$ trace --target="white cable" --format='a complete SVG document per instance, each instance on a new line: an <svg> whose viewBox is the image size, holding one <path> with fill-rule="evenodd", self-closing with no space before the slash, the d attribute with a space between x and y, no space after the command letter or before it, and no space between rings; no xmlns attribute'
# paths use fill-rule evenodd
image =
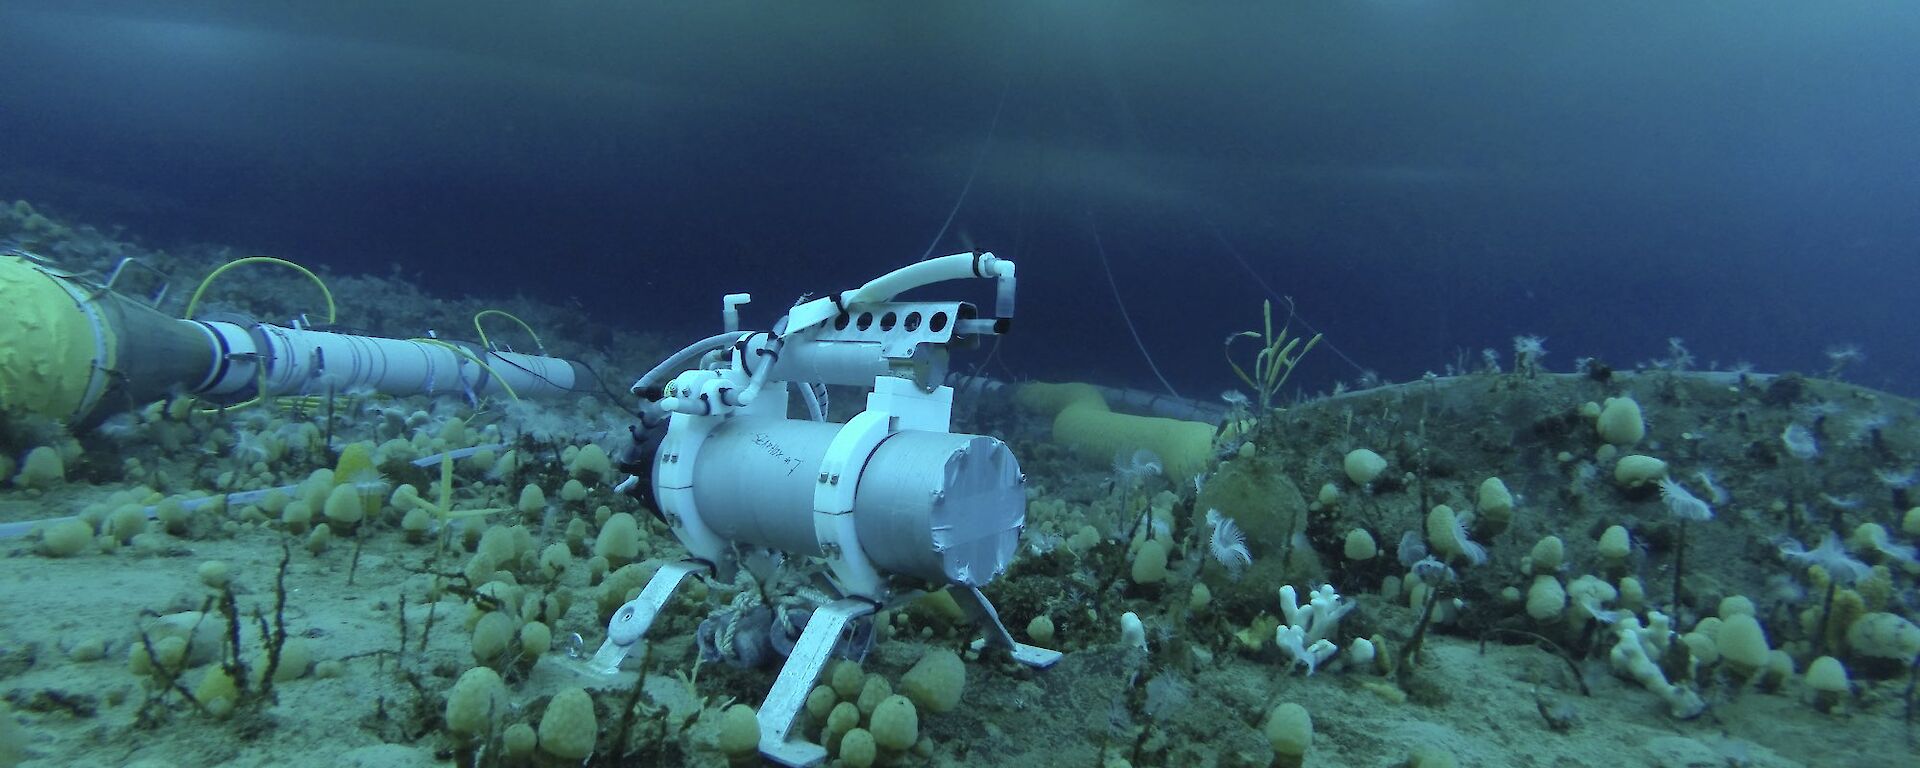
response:
<svg viewBox="0 0 1920 768"><path fill-rule="evenodd" d="M952 209L921 258L924 262L937 249L946 232L963 206L980 167L992 144L993 139L1010 84L1010 80L1003 88L985 140L976 155L968 177Z"/></svg>
<svg viewBox="0 0 1920 768"><path fill-rule="evenodd" d="M1090 214L1089 221L1098 254L1115 299L1120 308L1123 320L1149 367L1170 394L1177 398L1183 398L1161 372L1147 350L1131 318L1122 298L1095 225Z"/></svg>

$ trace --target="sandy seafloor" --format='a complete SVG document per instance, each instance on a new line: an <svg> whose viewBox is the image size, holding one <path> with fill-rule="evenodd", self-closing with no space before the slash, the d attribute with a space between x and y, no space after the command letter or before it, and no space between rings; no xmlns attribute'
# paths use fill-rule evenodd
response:
<svg viewBox="0 0 1920 768"><path fill-rule="evenodd" d="M1773 691L1740 682L1721 665L1702 664L1692 683L1708 706L1701 716L1676 720L1650 692L1607 667L1608 630L1569 620L1534 621L1503 588L1529 588L1521 565L1540 536L1562 537L1568 562L1554 578L1634 576L1644 582L1648 606L1670 610L1674 531L1657 496L1615 487L1583 404L1631 394L1644 409L1649 434L1629 451L1666 458L1676 478L1710 467L1726 497L1712 521L1690 524L1681 630L1714 613L1724 596L1747 595L1773 643L1806 670L1813 642L1800 615L1823 598L1779 552L1782 535L1814 544L1835 520L1844 535L1872 521L1906 544L1897 475L1920 461L1914 402L1814 378L1648 371L1600 381L1586 376L1485 373L1295 403L1222 448L1229 465L1264 477L1260 501L1229 512L1253 530L1262 514L1297 520L1305 544L1250 539L1255 568L1232 580L1193 541L1200 513L1190 479L1118 479L1109 457L1077 457L1048 443L1046 420L997 402L963 402L957 427L1007 438L1031 480L1028 543L1013 569L986 590L1019 636L1040 613L1054 619L1061 664L1036 673L995 658L969 659L961 707L920 714L920 745L885 760L904 765L1259 766L1274 758L1260 725L1275 703L1303 704L1316 730L1305 765L1648 766L1896 766L1916 764L1907 667L1830 648L1853 672L1853 691L1823 713L1798 673ZM444 694L473 663L466 600L450 585L469 555L459 545L436 559L438 537L409 543L390 507L315 552L274 515L238 505L168 534L157 521L127 543L93 545L74 557L44 557L34 536L0 541L0 698L6 702L0 765L281 766L429 766L477 760L446 734ZM714 744L723 703L758 703L774 672L694 664L693 626L735 593L727 584L679 601L656 628L644 663L616 680L592 676L565 651L574 632L589 655L604 636L603 587L589 583L590 536L552 581L529 558L509 568L529 591L571 598L551 619L554 649L517 667L501 724L535 723L555 692L581 686L594 694L601 737L590 765L725 764ZM1255 632L1256 649L1233 635L1280 612L1276 588L1331 583L1358 605L1337 637L1377 636L1387 657L1406 642L1418 615L1387 581L1407 572L1393 557L1402 532L1423 530L1422 499L1471 510L1479 482L1497 474L1517 497L1511 527L1485 539L1491 560L1459 571L1405 688L1372 666L1301 673ZM284 543L286 628L310 647L315 667L224 719L205 714L129 669L144 616L201 609L210 593L197 572L207 560L227 563L241 615L271 611ZM598 480L580 501L561 500L566 471L551 459L621 423L608 402L568 402L541 409L470 409L416 400L385 400L337 417L335 444L390 437L374 407L430 416L418 429L443 429L451 418L482 424L453 442L469 446L535 431L552 439L507 480L461 461L455 507L512 506L521 479L543 487L548 502L537 511L461 519L460 525L524 525L537 553L602 504L643 520L643 564L679 555L665 528ZM124 424L110 436L86 436L68 481L44 490L0 489L0 523L72 515L143 482L175 495L208 490L233 466L237 434L321 417L300 411L244 427L229 414ZM882 616L884 632L864 670L893 684L929 648L959 648L973 632L926 602ZM1124 526L1160 491L1174 492L1166 539L1176 543L1165 584L1132 584ZM325 461L292 448L265 467L243 468L228 490L296 483ZM1883 566L1892 588L1871 607L1913 618L1914 573L1894 558L1856 549L1855 556ZM1380 451L1394 480L1358 488L1343 476L1342 455L1361 446ZM1602 562L1594 539L1616 523L1634 532L1635 553L1623 563ZM1781 449L1781 430L1798 422L1819 435L1821 456L1800 460ZM1365 527L1384 551L1363 564L1343 560L1344 532ZM1150 652L1122 647L1117 617L1130 610L1146 622ZM1482 643L1493 626L1536 633L1582 656L1572 663L1510 632ZM644 678L636 714L621 744L612 731ZM343 312L364 303L360 282L339 291ZM1329 482L1340 491L1333 504L1310 501ZM1212 601L1195 605L1193 584L1208 583ZM1091 544L1070 541L1086 525L1099 535ZM479 764L515 764L483 748ZM524 764L578 764L540 757Z"/></svg>

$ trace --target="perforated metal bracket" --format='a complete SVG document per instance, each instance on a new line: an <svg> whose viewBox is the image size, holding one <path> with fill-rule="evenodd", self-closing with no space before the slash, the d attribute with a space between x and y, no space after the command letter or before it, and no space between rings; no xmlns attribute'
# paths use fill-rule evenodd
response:
<svg viewBox="0 0 1920 768"><path fill-rule="evenodd" d="M759 750L766 759L790 768L803 768L819 765L825 761L828 753L823 746L791 737L794 723L817 679L853 622L874 613L878 609L874 603L862 599L846 598L824 605L813 613L757 714L760 736Z"/></svg>

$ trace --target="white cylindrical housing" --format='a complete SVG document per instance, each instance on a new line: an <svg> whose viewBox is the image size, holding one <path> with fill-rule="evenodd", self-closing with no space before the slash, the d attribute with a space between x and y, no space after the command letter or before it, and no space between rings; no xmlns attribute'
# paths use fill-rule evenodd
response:
<svg viewBox="0 0 1920 768"><path fill-rule="evenodd" d="M790 345L784 351L771 376L785 380L841 385L864 386L870 385L876 377L890 373L890 365L878 342L815 342Z"/></svg>
<svg viewBox="0 0 1920 768"><path fill-rule="evenodd" d="M694 507L708 527L725 539L772 548L798 556L820 556L812 515L814 486L826 449L842 425L833 423L766 418L735 417L713 431L700 446L692 473Z"/></svg>
<svg viewBox="0 0 1920 768"><path fill-rule="evenodd" d="M859 478L840 478L840 482L857 482L853 513L861 548L883 572L915 577L937 584L985 585L1010 565L1024 524L1025 498L1016 458L1002 441L982 436L909 430L889 434L866 459ZM701 446L692 475L694 505L705 524L725 539L781 550L798 556L821 556L813 510L814 489L826 451L843 424L769 418L734 418L714 430Z"/></svg>
<svg viewBox="0 0 1920 768"><path fill-rule="evenodd" d="M1026 499L1017 460L1005 442L986 436L908 430L892 434L878 446L860 480L854 510L856 529L869 556L882 571L905 574L937 583L981 587L1000 575L1012 563L1024 525Z"/></svg>

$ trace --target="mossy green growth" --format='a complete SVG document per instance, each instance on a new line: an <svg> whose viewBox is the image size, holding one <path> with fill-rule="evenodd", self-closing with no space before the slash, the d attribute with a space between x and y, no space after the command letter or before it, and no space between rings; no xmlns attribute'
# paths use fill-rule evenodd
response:
<svg viewBox="0 0 1920 768"><path fill-rule="evenodd" d="M622 512L612 515L601 528L595 544L595 554L606 558L611 566L618 566L634 561L640 550L640 535L637 521L631 514Z"/></svg>
<svg viewBox="0 0 1920 768"><path fill-rule="evenodd" d="M1203 533L1211 529L1205 515L1210 509L1233 521L1244 534L1253 562L1237 581L1228 578L1223 568L1207 568L1203 572L1216 597L1229 600L1246 597L1250 591L1259 591L1270 599L1272 584L1286 583L1318 569L1309 549L1292 547L1293 534L1305 528L1308 511L1308 499L1288 475L1284 463L1271 456L1259 455L1225 461L1207 482L1194 503L1190 525Z"/></svg>
<svg viewBox="0 0 1920 768"><path fill-rule="evenodd" d="M375 461L376 446L370 441L359 441L344 447L332 473L330 489L320 506L325 515L339 527L350 529L362 519L379 513L388 493L389 482ZM347 508L350 501L357 510Z"/></svg>
<svg viewBox="0 0 1920 768"><path fill-rule="evenodd" d="M878 756L875 740L869 731L859 728L854 728L845 734L841 742L838 755L842 764L849 768L868 768L874 764Z"/></svg>
<svg viewBox="0 0 1920 768"><path fill-rule="evenodd" d="M849 660L842 659L831 662L823 678L834 690L841 700L846 701L855 700L864 686L864 674L858 664Z"/></svg>
<svg viewBox="0 0 1920 768"><path fill-rule="evenodd" d="M105 531L115 542L123 544L145 530L147 520L142 508L134 504L128 504L118 508L108 515Z"/></svg>
<svg viewBox="0 0 1920 768"><path fill-rule="evenodd" d="M417 543L425 540L431 529L432 521L432 515L422 507L416 507L407 511L403 517L402 526L403 533L408 542Z"/></svg>
<svg viewBox="0 0 1920 768"><path fill-rule="evenodd" d="M1207 481L1195 504L1193 524L1204 530L1207 525L1204 515L1208 509L1216 509L1224 516L1231 518L1246 535L1257 562L1263 552L1277 552L1304 523L1308 505L1299 487L1287 476L1285 468L1277 458L1257 456L1224 461L1217 473Z"/></svg>
<svg viewBox="0 0 1920 768"><path fill-rule="evenodd" d="M840 701L830 712L827 718L825 727L822 732L822 745L833 751L837 751L841 737L851 730L859 726L862 715L853 701Z"/></svg>
<svg viewBox="0 0 1920 768"><path fill-rule="evenodd" d="M537 658L546 653L551 647L551 631L547 625L541 622L535 621L526 624L522 627L519 634L521 650L526 657Z"/></svg>
<svg viewBox="0 0 1920 768"><path fill-rule="evenodd" d="M543 513L547 503L544 492L538 485L529 483L522 488L516 504L516 509L531 517L537 517Z"/></svg>
<svg viewBox="0 0 1920 768"><path fill-rule="evenodd" d="M184 536L189 533L191 525L191 515L180 497L170 497L155 505L155 518L167 533L177 536Z"/></svg>
<svg viewBox="0 0 1920 768"><path fill-rule="evenodd" d="M502 745L505 755L512 761L526 761L530 759L537 742L537 737L533 727L525 723L515 723L505 730L502 739Z"/></svg>
<svg viewBox="0 0 1920 768"><path fill-rule="evenodd" d="M870 715L880 702L893 694L891 687L885 678L879 675L871 675L867 678L855 703L863 716Z"/></svg>

